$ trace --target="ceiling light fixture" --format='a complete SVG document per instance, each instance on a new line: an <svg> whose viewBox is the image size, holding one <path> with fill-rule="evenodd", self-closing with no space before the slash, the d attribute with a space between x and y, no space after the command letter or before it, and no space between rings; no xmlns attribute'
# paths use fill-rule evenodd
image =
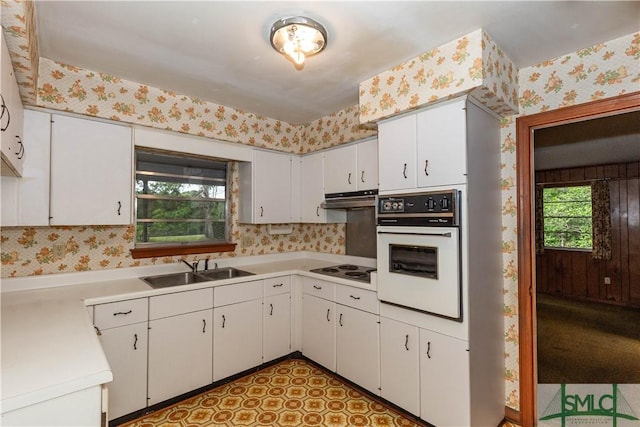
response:
<svg viewBox="0 0 640 427"><path fill-rule="evenodd" d="M296 69L301 70L304 66L305 58L318 53L326 47L327 41L327 36L326 29L319 23L309 18L297 16L295 17L283 18L275 22L272 26L270 34L270 39L272 47L293 62Z"/></svg>

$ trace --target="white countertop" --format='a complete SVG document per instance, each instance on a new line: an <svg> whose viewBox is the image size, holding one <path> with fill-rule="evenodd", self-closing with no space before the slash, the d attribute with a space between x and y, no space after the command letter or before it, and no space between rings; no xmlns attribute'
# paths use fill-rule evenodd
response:
<svg viewBox="0 0 640 427"><path fill-rule="evenodd" d="M1 413L17 409L89 387L112 381L112 375L85 306L90 305L223 285L281 275L300 274L367 289L375 289L375 280L370 284L312 273L308 270L341 263L356 263L361 265L375 267L375 260L364 258L305 252L219 260L220 267L232 266L257 274L252 276L158 289L154 289L138 278L151 275L185 271L187 266L174 264L168 266L146 267L10 279L2 279L1 348Z"/></svg>

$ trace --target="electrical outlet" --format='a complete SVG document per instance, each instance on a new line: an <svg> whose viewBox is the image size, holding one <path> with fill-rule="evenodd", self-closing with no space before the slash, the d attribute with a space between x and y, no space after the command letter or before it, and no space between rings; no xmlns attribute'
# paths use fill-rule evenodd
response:
<svg viewBox="0 0 640 427"><path fill-rule="evenodd" d="M604 277L604 284L606 285L610 285L611 283L611 278L609 277Z"/></svg>
<svg viewBox="0 0 640 427"><path fill-rule="evenodd" d="M245 247L249 247L254 245L254 240L252 237L248 236L244 236L243 238L242 236L242 246Z"/></svg>
<svg viewBox="0 0 640 427"><path fill-rule="evenodd" d="M53 247L53 258L55 259L59 259L63 258L66 254L66 244L60 243L62 244L54 244Z"/></svg>

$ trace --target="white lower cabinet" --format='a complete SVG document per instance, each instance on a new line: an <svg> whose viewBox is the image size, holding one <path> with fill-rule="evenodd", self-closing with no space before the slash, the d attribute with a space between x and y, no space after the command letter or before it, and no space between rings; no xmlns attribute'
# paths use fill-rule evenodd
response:
<svg viewBox="0 0 640 427"><path fill-rule="evenodd" d="M148 405L152 405L212 383L212 365L213 325L212 317L213 293L212 289L197 290L151 297L149 303L150 320L149 325L148 378Z"/></svg>
<svg viewBox="0 0 640 427"><path fill-rule="evenodd" d="M381 396L411 413L420 416L419 328L418 327L380 316L380 361L381 367L380 372Z"/></svg>
<svg viewBox="0 0 640 427"><path fill-rule="evenodd" d="M147 361L148 339L148 298L135 299L97 305L93 307L93 318L95 327L104 352L113 374L113 381L107 385L109 395L108 402L108 416L111 420L147 406Z"/></svg>
<svg viewBox="0 0 640 427"><path fill-rule="evenodd" d="M263 327L263 362L267 362L273 360L291 353L291 287L290 276L283 276L264 280Z"/></svg>
<svg viewBox="0 0 640 427"><path fill-rule="evenodd" d="M214 288L214 296L215 306L214 311L213 376L214 382L259 365L262 361L262 310L263 280L248 282Z"/></svg>
<svg viewBox="0 0 640 427"><path fill-rule="evenodd" d="M108 415L111 420L143 408L147 406L147 349L148 345L147 332L147 322L101 330L99 338L113 374L113 381L108 384L109 396L108 402L109 406Z"/></svg>
<svg viewBox="0 0 640 427"><path fill-rule="evenodd" d="M338 316L336 340L336 357L337 373L375 394L379 394L379 316L371 313L338 304L336 307Z"/></svg>
<svg viewBox="0 0 640 427"><path fill-rule="evenodd" d="M335 309L336 305L334 302L305 293L304 292L302 307L302 351L305 356L318 363L328 369L335 372L336 368L336 344Z"/></svg>
<svg viewBox="0 0 640 427"><path fill-rule="evenodd" d="M431 424L438 426L464 426L471 425L470 410L468 399L470 395L468 342L428 330L420 329L420 356L421 410L422 418Z"/></svg>

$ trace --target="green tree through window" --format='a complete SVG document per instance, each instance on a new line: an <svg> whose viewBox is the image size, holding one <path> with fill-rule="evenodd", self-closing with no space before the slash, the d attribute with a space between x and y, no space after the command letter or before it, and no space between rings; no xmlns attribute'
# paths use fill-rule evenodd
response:
<svg viewBox="0 0 640 427"><path fill-rule="evenodd" d="M580 186L545 187L543 191L544 241L544 247L559 248L592 249L592 217L591 188L588 184Z"/></svg>
<svg viewBox="0 0 640 427"><path fill-rule="evenodd" d="M226 163L221 161L162 154L136 150L136 244L169 244L197 242L226 242Z"/></svg>

